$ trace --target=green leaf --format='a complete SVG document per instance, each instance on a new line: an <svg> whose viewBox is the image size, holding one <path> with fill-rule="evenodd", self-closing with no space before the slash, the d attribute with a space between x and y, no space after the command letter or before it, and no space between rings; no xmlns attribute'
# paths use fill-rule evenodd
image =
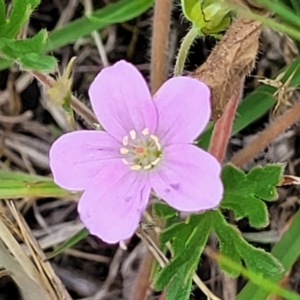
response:
<svg viewBox="0 0 300 300"><path fill-rule="evenodd" d="M19 62L21 65L23 69L29 69L41 71L52 71L56 69L57 63L56 59L54 57L46 55L42 55L35 53L29 53L19 58Z"/></svg>
<svg viewBox="0 0 300 300"><path fill-rule="evenodd" d="M9 18L3 26L0 26L0 37L13 38L16 36L16 35L20 30L23 25L29 18L31 14L34 9L39 3L41 1L33 0L14 0L12 9Z"/></svg>
<svg viewBox="0 0 300 300"><path fill-rule="evenodd" d="M94 11L92 15L89 18L85 16L67 24L61 28L53 31L49 34L49 38L46 45L43 50L43 52L52 51L59 48L76 41L82 37L88 35L93 31L102 29L113 24L125 22L134 18L140 15L153 6L154 0L121 0L110 4L101 9ZM8 68L13 62L13 60L0 58L0 70ZM4 35L0 35L0 37Z"/></svg>
<svg viewBox="0 0 300 300"><path fill-rule="evenodd" d="M300 255L300 246L299 248L300 240L299 230L300 226L300 209L293 219L288 229L286 230L281 239L273 248L271 252L273 256L277 258L282 263L284 270L290 270L294 263L296 262ZM266 299L269 294L270 294L270 290L265 290L263 284L255 282L250 282L245 286L235 300L249 300ZM274 283L278 283L283 277L285 274L285 272L266 277Z"/></svg>
<svg viewBox="0 0 300 300"><path fill-rule="evenodd" d="M172 280L172 286L177 285L182 288L179 289L180 293L186 294L187 286L190 288L191 279L198 264L199 258L205 245L211 229L211 215L210 211L205 213L196 215L191 215L186 222L177 223L164 231L161 235L161 241L165 243L169 240L172 240L173 258L170 263L161 270L157 276L154 283L156 289L161 290L167 286ZM178 275L178 269L180 268L184 269L184 275ZM179 299L177 296L172 299ZM179 298L183 300L185 298Z"/></svg>
<svg viewBox="0 0 300 300"><path fill-rule="evenodd" d="M5 38L0 38L0 49L3 54L8 58L15 59L17 59L29 53L38 53L42 52L44 46L47 38L47 33L45 30L41 30L38 34L31 38L23 40L17 40Z"/></svg>
<svg viewBox="0 0 300 300"><path fill-rule="evenodd" d="M219 255L214 253L210 253L210 256L218 261L220 265L225 265L227 269L231 269L235 272L241 272L242 275L249 278L255 286L256 291L260 287L265 291L266 296L271 293L276 294L282 297L282 299L293 300L300 300L300 296L295 293L285 289L281 288L281 286L275 284L260 274L248 269L246 269L237 264L228 257L222 254ZM242 300L240 299L247 300L259 300L266 299L266 297L256 297L258 296L253 297L253 294L248 297L242 298L238 297L236 300Z"/></svg>
<svg viewBox="0 0 300 300"><path fill-rule="evenodd" d="M263 274L264 276L277 274L283 271L283 267L279 261L269 253L268 253L261 249L254 247L246 242L242 237L239 231L234 227L226 222L224 218L219 211L214 211L214 216L213 229L216 234L220 244L220 249L221 253L229 258L234 263L241 266L241 260L243 260L248 268L258 274ZM220 263L220 267L231 276L235 277L240 274L240 269L234 269L230 268L225 264Z"/></svg>
<svg viewBox="0 0 300 300"><path fill-rule="evenodd" d="M154 203L152 207L154 211L154 212L159 218L168 219L174 217L178 215L177 211L172 208L164 203Z"/></svg>
<svg viewBox="0 0 300 300"><path fill-rule="evenodd" d="M89 235L89 232L85 228L81 230L72 237L57 248L51 253L48 255L47 256L48 259L50 259L56 256L64 251L69 248L70 248L85 238Z"/></svg>
<svg viewBox="0 0 300 300"><path fill-rule="evenodd" d="M225 192L221 204L222 208L233 210L236 219L238 220L242 218L247 217L251 226L258 228L265 227L269 222L267 208L265 204L262 200L270 200L276 198L277 195L275 187L279 183L282 173L282 167L279 165L273 164L275 165L269 165L263 168L254 168L248 175L231 165L228 165L223 168L222 177Z"/></svg>
<svg viewBox="0 0 300 300"><path fill-rule="evenodd" d="M186 275L188 271L186 265L182 265L176 270L175 274L168 287L166 291L166 300L170 300L179 299L184 300L189 298L192 286L192 279L191 275L187 280L185 273Z"/></svg>
<svg viewBox="0 0 300 300"><path fill-rule="evenodd" d="M6 10L4 0L0 0L0 27L4 25L6 22Z"/></svg>

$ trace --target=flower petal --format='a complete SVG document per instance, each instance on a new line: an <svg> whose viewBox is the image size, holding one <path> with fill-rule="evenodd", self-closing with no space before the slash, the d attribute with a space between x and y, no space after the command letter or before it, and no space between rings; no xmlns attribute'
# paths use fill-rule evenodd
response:
<svg viewBox="0 0 300 300"><path fill-rule="evenodd" d="M157 119L155 106L146 83L139 71L131 64L124 61L120 61L112 66L104 69L98 74L90 86L89 93L92 106L95 113L99 121L106 131L116 138L121 141L124 136L128 134L131 129L140 132L147 127L152 133L155 131Z"/></svg>
<svg viewBox="0 0 300 300"><path fill-rule="evenodd" d="M87 188L79 202L78 209L79 214L82 221L91 234L95 235L107 243L115 243L130 238L134 233L138 226L142 213L145 209L150 195L150 187L147 183L145 178L142 173L130 171L125 165L121 168L112 163L108 168L104 169L98 174Z"/></svg>
<svg viewBox="0 0 300 300"><path fill-rule="evenodd" d="M121 160L119 150L121 148L121 144L104 131L77 131L69 133L63 135L54 142L50 150L50 167L52 171L55 183L66 189L77 190L83 190L95 175L112 160Z"/></svg>
<svg viewBox="0 0 300 300"><path fill-rule="evenodd" d="M193 145L187 145L182 144L178 145L173 145L165 147L161 163L151 174L150 182L155 192L171 206L180 211L188 211L193 212L210 209L217 207L222 198L223 192L223 186L220 177L221 166L213 156L197 147Z"/></svg>
<svg viewBox="0 0 300 300"><path fill-rule="evenodd" d="M209 120L211 112L210 103L210 90L205 84L196 79L185 77L175 77L165 82L163 85L154 96L154 101L156 105L158 114L158 122L156 134L166 146L172 143L178 143L191 142L203 131Z"/></svg>

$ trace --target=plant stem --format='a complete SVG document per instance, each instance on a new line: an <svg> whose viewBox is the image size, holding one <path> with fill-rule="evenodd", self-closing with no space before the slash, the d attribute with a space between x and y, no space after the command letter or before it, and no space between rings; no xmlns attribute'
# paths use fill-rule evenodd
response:
<svg viewBox="0 0 300 300"><path fill-rule="evenodd" d="M159 88L167 78L168 62L168 48L169 32L171 16L172 6L172 0L162 0L164 1L157 0L155 3L153 25L152 39L151 56L150 76L150 80L151 92L154 94Z"/></svg>
<svg viewBox="0 0 300 300"><path fill-rule="evenodd" d="M238 167L241 167L257 154L264 149L277 137L297 121L300 117L300 101L297 101L293 107L288 110L282 115L277 118L274 123L273 123L263 131L249 144L243 149L233 156L231 163Z"/></svg>
<svg viewBox="0 0 300 300"><path fill-rule="evenodd" d="M231 98L227 104L222 115L216 122L213 131L209 146L208 152L214 156L221 164L224 159L227 147L228 142L231 134L233 122L235 117L236 110L241 96L241 91L236 91ZM241 86L242 88L242 83Z"/></svg>
<svg viewBox="0 0 300 300"><path fill-rule="evenodd" d="M178 76L182 75L187 57L189 51L191 46L195 40L197 38L198 34L195 28L191 28L187 34L183 39L181 43L180 47L176 61L174 71L174 76Z"/></svg>

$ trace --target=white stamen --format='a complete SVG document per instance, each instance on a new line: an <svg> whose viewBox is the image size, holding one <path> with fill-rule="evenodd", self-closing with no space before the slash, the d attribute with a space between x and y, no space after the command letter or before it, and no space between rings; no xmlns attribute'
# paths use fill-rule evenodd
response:
<svg viewBox="0 0 300 300"><path fill-rule="evenodd" d="M130 169L135 171L136 170L140 170L142 167L139 165L134 165L130 167Z"/></svg>
<svg viewBox="0 0 300 300"><path fill-rule="evenodd" d="M159 157L156 159L152 162L151 161L151 165L155 166L156 165L157 165L160 160L160 157Z"/></svg>
<svg viewBox="0 0 300 300"><path fill-rule="evenodd" d="M136 138L136 132L133 130L132 129L129 133L130 136L132 140L135 140Z"/></svg>
<svg viewBox="0 0 300 300"><path fill-rule="evenodd" d="M148 133L150 132L148 128L144 128L146 129L143 129L141 133L145 136L150 134Z"/></svg>
<svg viewBox="0 0 300 300"><path fill-rule="evenodd" d="M151 169L152 165L150 164L147 165L143 167L144 170L148 170Z"/></svg>
<svg viewBox="0 0 300 300"><path fill-rule="evenodd" d="M128 145L129 138L126 134L126 136L124 136L123 141L123 145L126 146Z"/></svg>
<svg viewBox="0 0 300 300"><path fill-rule="evenodd" d="M130 151L126 148L121 148L120 151L121 154L128 154L129 152Z"/></svg>

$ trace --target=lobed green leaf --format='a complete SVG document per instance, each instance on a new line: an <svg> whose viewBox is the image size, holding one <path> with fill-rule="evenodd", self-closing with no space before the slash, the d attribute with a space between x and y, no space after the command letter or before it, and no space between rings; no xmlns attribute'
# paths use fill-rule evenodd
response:
<svg viewBox="0 0 300 300"><path fill-rule="evenodd" d="M234 213L236 219L238 220L242 218L247 217L251 226L258 228L265 227L269 222L266 204L261 200L271 200L277 197L276 186L279 182L282 174L282 166L275 164L264 167L255 168L248 174L247 174L231 165L228 165L223 168L222 175L222 179L224 186L224 195L221 203L221 207L227 209L231 209Z"/></svg>

